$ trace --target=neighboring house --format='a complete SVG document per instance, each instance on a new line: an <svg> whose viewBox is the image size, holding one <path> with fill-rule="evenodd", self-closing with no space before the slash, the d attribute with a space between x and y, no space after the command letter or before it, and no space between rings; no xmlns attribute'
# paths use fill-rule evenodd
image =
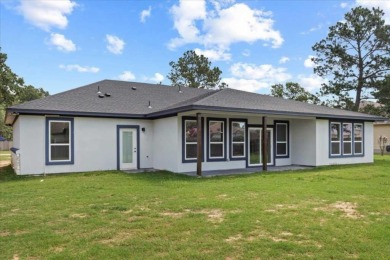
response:
<svg viewBox="0 0 390 260"><path fill-rule="evenodd" d="M267 162L269 166L299 165L316 166L338 164L367 163L373 162L373 122L384 118L365 114L331 108L231 89L210 90L187 88L119 81L105 80L44 98L9 107L6 116L6 123L13 126L14 145L13 164L18 174L32 174L93 171L99 170L155 168L179 173L194 171L201 166L203 170L241 169L248 167L258 167L262 165L262 148L269 152ZM262 144L262 131L266 131L267 143ZM264 119L266 125L261 125Z"/></svg>
<svg viewBox="0 0 390 260"><path fill-rule="evenodd" d="M385 121L387 122L375 122L373 126L374 126L374 152L377 153L381 153L378 140L379 142L379 137L381 136L385 136L387 137L389 141L388 141L387 145L390 146L390 121ZM385 148L385 152L386 154L386 150Z"/></svg>

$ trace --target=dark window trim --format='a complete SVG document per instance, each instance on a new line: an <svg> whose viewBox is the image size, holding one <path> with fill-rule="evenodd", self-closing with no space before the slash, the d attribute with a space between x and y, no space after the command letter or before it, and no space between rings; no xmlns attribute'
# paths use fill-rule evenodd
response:
<svg viewBox="0 0 390 260"><path fill-rule="evenodd" d="M343 158L360 157L364 157L365 155L365 122L360 120L329 120L328 123L328 147L329 151L328 154L329 158ZM332 155L331 138L331 123L340 123L341 128L340 139L340 155ZM343 124L345 123L352 123L352 154L344 155L343 154L344 147L343 144ZM355 124L361 124L362 126L363 132L362 139L361 144L362 142L362 153L356 154L355 153Z"/></svg>
<svg viewBox="0 0 390 260"><path fill-rule="evenodd" d="M60 117L46 117L45 128L45 164L48 165L70 165L74 164L74 118ZM70 160L68 161L50 161L49 154L50 145L49 138L49 125L51 121L57 121L70 122L70 129L71 133L70 138L71 138L70 143Z"/></svg>
<svg viewBox="0 0 390 260"><path fill-rule="evenodd" d="M140 126L138 125L117 125L116 136L117 134L117 142L116 140L117 146L117 170L120 170L120 129L124 129L129 128L138 130L137 131L137 169L140 169L140 149L141 151L140 142Z"/></svg>
<svg viewBox="0 0 390 260"><path fill-rule="evenodd" d="M185 121L188 120L197 120L197 118L192 116L182 116L182 163L196 163L197 161L197 159L186 159L185 154ZM201 128L202 134L202 145L203 149L202 158L202 163L204 160L205 155L204 150L204 142L205 138L204 137L204 117L201 117L201 124L202 130Z"/></svg>
<svg viewBox="0 0 390 260"><path fill-rule="evenodd" d="M243 118L230 118L229 121L229 160L232 161L246 160L248 151L247 150L247 136L248 120ZM233 147L232 128L232 122L241 122L245 123L245 130L244 149L244 156L237 157L233 157L232 152L233 154Z"/></svg>
<svg viewBox="0 0 390 260"><path fill-rule="evenodd" d="M274 120L274 143L275 157L278 159L286 158L290 158L290 128L289 121L283 120ZM287 155L278 155L277 152L277 124L287 124Z"/></svg>
<svg viewBox="0 0 390 260"><path fill-rule="evenodd" d="M207 150L206 148L207 154L207 162L226 161L227 155L227 119L225 118L218 118L210 117L208 118L207 119L207 127L206 132L207 136L207 140L206 145L207 143ZM210 158L210 148L209 131L209 127L210 121L219 121L224 122L224 125L223 129L224 133L224 138L223 142L224 148L223 147L224 156L220 158Z"/></svg>
<svg viewBox="0 0 390 260"><path fill-rule="evenodd" d="M249 163L249 158L250 160L248 149L249 151L249 128L252 127L258 128L262 128L264 126L261 124L248 124L247 127L247 149L246 164L246 168L257 168L262 167L262 164L254 166L250 166ZM270 166L275 166L276 163L275 148L274 146L273 152L273 161L271 165L267 165ZM274 125L268 125L267 123L267 128L269 128L273 129L273 133L275 132L275 128ZM274 141L271 143L274 145ZM274 137L273 139L275 139ZM261 150L261 147L260 148Z"/></svg>

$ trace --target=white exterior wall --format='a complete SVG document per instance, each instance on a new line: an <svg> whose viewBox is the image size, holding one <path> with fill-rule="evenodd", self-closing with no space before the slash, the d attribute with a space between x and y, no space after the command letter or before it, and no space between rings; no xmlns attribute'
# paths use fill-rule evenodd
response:
<svg viewBox="0 0 390 260"><path fill-rule="evenodd" d="M74 164L66 165L46 165L45 158L45 153L46 149L45 145L45 127L46 121L44 116L27 116L23 115L19 116L20 126L20 141L22 145L20 148L20 154L21 174L34 174L51 173L74 172L104 170L113 170L117 169L117 125L139 125L140 129L140 147L138 147L140 154L140 168L153 168L152 146L153 142L153 122L148 120L107 119L103 118L96 118L74 117ZM146 131L141 131L141 127L145 127Z"/></svg>
<svg viewBox="0 0 390 260"><path fill-rule="evenodd" d="M317 120L316 129L317 135L316 146L318 147L317 151L316 160L316 166L327 165L345 164L368 163L373 163L373 122L364 122L364 156L351 157L337 158L329 158L329 120Z"/></svg>
<svg viewBox="0 0 390 260"><path fill-rule="evenodd" d="M291 163L294 165L299 165L312 166L316 165L316 154L318 150L325 149L322 147L316 145L316 119L295 119L290 121L290 127L291 137L290 141L291 147L290 149L291 153Z"/></svg>
<svg viewBox="0 0 390 260"><path fill-rule="evenodd" d="M20 160L20 174L34 174L107 170L117 170L117 125L137 125L140 129L140 147L138 147L140 154L140 163L139 168L152 168L177 172L187 172L196 171L196 162L182 163L182 116L193 116L195 113L183 113L178 116L153 120L141 120L74 117L74 165L46 165L45 158L46 146L45 142L46 126L45 116L31 116L21 115L14 124L14 147L19 148ZM275 159L275 166L290 165L305 165L309 166L373 162L373 123L364 122L364 157L329 158L329 121L312 118L305 119L299 118L268 118L267 125L274 125L274 120L289 121L289 142L290 158ZM230 149L230 126L226 126L226 161L213 161L207 162L207 117L222 118L229 124L231 118L247 119L249 125L260 125L262 115L251 116L243 115L232 115L228 117L224 114L214 114L209 113L203 114L205 128L203 129L204 143L203 151L205 160L201 163L204 171L213 170L238 169L246 167L246 159L234 161L229 159ZM13 163L16 163L16 156L13 155ZM141 131L144 126L145 132Z"/></svg>
<svg viewBox="0 0 390 260"><path fill-rule="evenodd" d="M154 169L166 170L174 172L179 172L178 167L179 160L181 153L181 146L180 148L181 140L181 136L179 133L180 128L177 117L170 117L166 118L154 120L154 129L153 136L154 136L153 147Z"/></svg>

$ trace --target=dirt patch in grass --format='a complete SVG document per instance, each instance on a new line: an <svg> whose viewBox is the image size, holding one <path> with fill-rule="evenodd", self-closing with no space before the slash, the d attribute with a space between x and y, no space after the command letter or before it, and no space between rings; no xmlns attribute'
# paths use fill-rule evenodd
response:
<svg viewBox="0 0 390 260"><path fill-rule="evenodd" d="M174 218L179 218L183 217L184 213L182 212L162 212L164 213L160 213L160 215L165 216L171 217Z"/></svg>
<svg viewBox="0 0 390 260"><path fill-rule="evenodd" d="M345 217L353 219L356 219L364 217L364 215L360 214L357 210L357 203L346 202L342 201L338 201L334 203L324 207L314 208L315 211L322 210L320 211L333 212L336 211L334 210L341 211Z"/></svg>
<svg viewBox="0 0 390 260"><path fill-rule="evenodd" d="M229 238L225 239L225 241L230 243L235 242L242 239L242 234L238 234L234 236L230 236Z"/></svg>
<svg viewBox="0 0 390 260"><path fill-rule="evenodd" d="M211 209L209 210L205 210L199 211L199 213L206 214L208 218L208 222L209 221L213 223L219 223L223 222L224 218L224 212L222 210L218 209Z"/></svg>
<svg viewBox="0 0 390 260"><path fill-rule="evenodd" d="M69 216L72 218L80 218L80 219L88 217L87 216L87 214L81 213L79 214L73 214Z"/></svg>
<svg viewBox="0 0 390 260"><path fill-rule="evenodd" d="M357 204L355 203L339 201L338 201L330 206L332 206L334 208L341 211L345 214L346 217L355 219L363 217L357 210Z"/></svg>

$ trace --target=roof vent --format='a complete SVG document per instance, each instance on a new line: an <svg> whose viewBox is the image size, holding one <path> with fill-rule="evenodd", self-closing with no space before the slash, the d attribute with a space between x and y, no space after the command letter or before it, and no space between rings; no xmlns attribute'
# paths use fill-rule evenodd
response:
<svg viewBox="0 0 390 260"><path fill-rule="evenodd" d="M99 85L98 88L97 94L100 95L101 94L100 87Z"/></svg>
<svg viewBox="0 0 390 260"><path fill-rule="evenodd" d="M183 93L182 89L181 91L181 86L179 84L179 93Z"/></svg>
<svg viewBox="0 0 390 260"><path fill-rule="evenodd" d="M106 96L103 94L99 94L98 97L100 98L104 98Z"/></svg>
<svg viewBox="0 0 390 260"><path fill-rule="evenodd" d="M132 88L132 90L136 90L137 89L134 85Z"/></svg>
<svg viewBox="0 0 390 260"><path fill-rule="evenodd" d="M106 93L104 94L106 97L110 97L112 95L110 93Z"/></svg>
<svg viewBox="0 0 390 260"><path fill-rule="evenodd" d="M151 109L152 108L150 99L149 101L148 108Z"/></svg>

